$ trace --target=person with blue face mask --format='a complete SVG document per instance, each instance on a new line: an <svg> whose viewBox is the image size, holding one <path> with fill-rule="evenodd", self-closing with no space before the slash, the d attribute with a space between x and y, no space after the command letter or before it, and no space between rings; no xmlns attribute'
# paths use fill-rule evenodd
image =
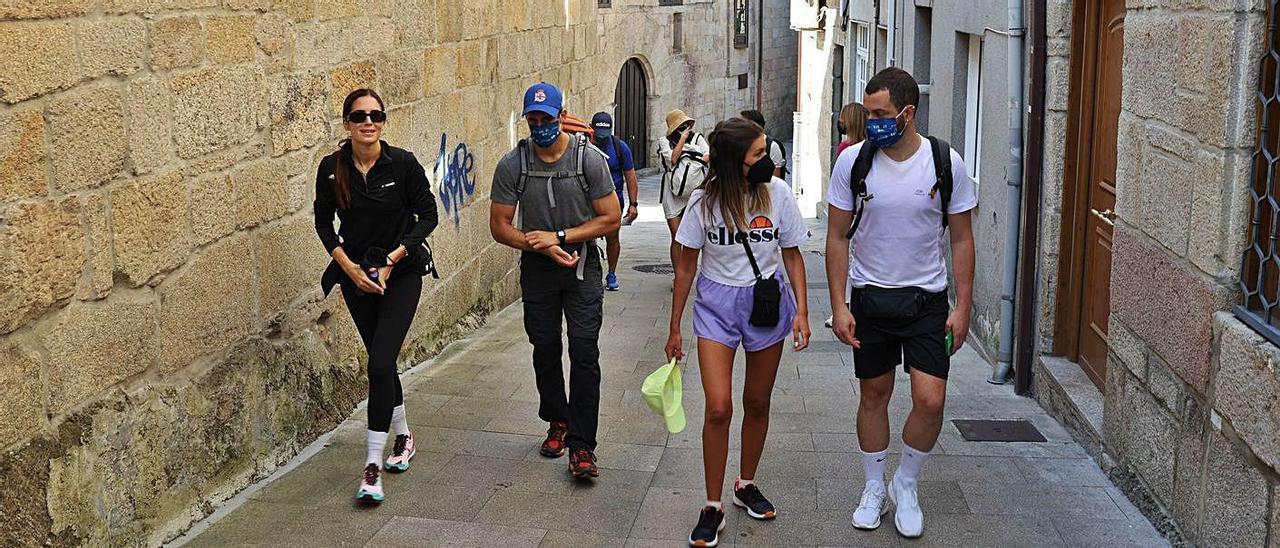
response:
<svg viewBox="0 0 1280 548"><path fill-rule="evenodd" d="M564 100L559 88L541 81L525 92L523 113L531 135L497 162L491 193L490 230L495 241L521 251L520 274L525 329L533 349L532 358L540 400L539 417L551 424L539 452L548 459L569 455L569 472L576 478L591 478L599 475L595 454L601 378L598 341L603 315L603 275L601 255L595 240L620 230L621 210L605 156L583 136L563 133L560 122ZM561 328L566 319L570 362L569 394L567 400L561 358L563 350Z"/></svg>
<svg viewBox="0 0 1280 548"><path fill-rule="evenodd" d="M866 140L842 150L833 168L828 194L829 213L826 255L829 290L833 305L833 332L839 340L853 347L855 376L859 379L857 429L866 483L851 522L858 529L877 529L893 500L895 528L904 537L920 537L924 530L924 520L917 493L917 478L940 434L951 355L964 344L969 328L975 269L975 249L970 214L977 204L976 184L968 177L962 157L938 138L925 138L915 131L920 86L908 72L890 67L875 75L865 87ZM888 412L897 366L902 364L909 375L912 407L902 432L902 459L887 486L884 473L890 440ZM955 304L952 309L948 297L949 277L945 253L949 248L953 264ZM953 335L952 348L947 347L946 334Z"/></svg>

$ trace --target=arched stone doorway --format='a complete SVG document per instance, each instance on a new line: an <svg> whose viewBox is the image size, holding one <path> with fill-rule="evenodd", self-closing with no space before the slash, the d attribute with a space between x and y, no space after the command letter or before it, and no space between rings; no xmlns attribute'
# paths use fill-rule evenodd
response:
<svg viewBox="0 0 1280 548"><path fill-rule="evenodd" d="M649 159L648 116L648 91L647 78L643 65L636 57L627 60L620 72L614 98L615 108L614 116L615 126L615 135L624 141L632 151L636 169L646 168Z"/></svg>

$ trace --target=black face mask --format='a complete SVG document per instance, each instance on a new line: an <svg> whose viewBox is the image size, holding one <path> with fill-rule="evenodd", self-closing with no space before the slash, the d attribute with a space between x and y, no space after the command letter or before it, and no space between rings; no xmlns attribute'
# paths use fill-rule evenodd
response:
<svg viewBox="0 0 1280 548"><path fill-rule="evenodd" d="M746 175L746 180L751 184L762 184L771 181L776 167L770 157L766 155L759 160L754 164L750 166Z"/></svg>

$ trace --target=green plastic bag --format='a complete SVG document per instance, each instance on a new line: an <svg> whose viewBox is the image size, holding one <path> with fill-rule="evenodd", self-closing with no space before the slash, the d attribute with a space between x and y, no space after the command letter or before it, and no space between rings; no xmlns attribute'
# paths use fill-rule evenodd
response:
<svg viewBox="0 0 1280 548"><path fill-rule="evenodd" d="M682 390L681 371L676 360L672 359L669 363L662 366L646 377L641 386L641 391L646 402L653 411L663 416L668 432L675 433L682 432L686 425L686 420L682 404Z"/></svg>

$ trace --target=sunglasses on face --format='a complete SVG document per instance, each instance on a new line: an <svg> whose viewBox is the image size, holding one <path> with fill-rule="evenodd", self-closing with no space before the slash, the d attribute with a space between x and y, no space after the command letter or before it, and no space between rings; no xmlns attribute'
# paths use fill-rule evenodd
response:
<svg viewBox="0 0 1280 548"><path fill-rule="evenodd" d="M370 111L353 111L348 114L347 120L352 123L363 123L368 120L374 123L383 123L386 119L386 112L379 110L374 110Z"/></svg>

